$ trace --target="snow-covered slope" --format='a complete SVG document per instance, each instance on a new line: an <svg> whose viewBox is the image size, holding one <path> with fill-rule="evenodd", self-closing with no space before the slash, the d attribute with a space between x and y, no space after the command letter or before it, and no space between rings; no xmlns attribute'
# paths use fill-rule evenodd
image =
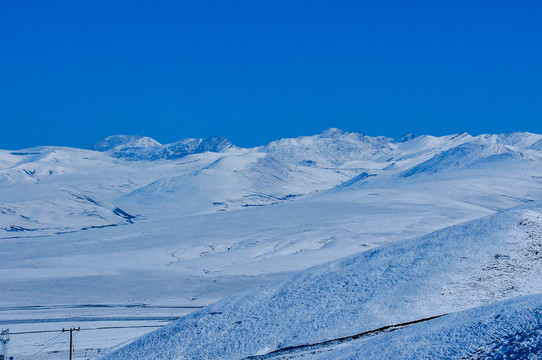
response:
<svg viewBox="0 0 542 360"><path fill-rule="evenodd" d="M525 133L473 136L462 134L439 137L410 135L398 140L382 137L373 137L330 129L320 135L280 140L255 149L239 149L223 138L186 139L165 146L148 137L119 135L102 139L93 148L102 152L67 148L45 147L0 153L0 197L4 214L0 228L10 232L15 229L43 230L53 232L78 230L89 227L119 225L126 222L111 212L118 208L127 214L148 218L163 209L178 215L189 215L275 204L317 192L358 188L372 183L377 188L393 188L405 184L400 178L416 177L418 182L428 182L428 177L437 175L484 179L490 189L492 184L490 177L508 176L509 169L517 169L519 182L531 181L530 190L539 189L542 152L536 150L536 144L542 140L540 135ZM496 196L504 195L501 189L489 191ZM521 193L517 195L505 194L512 197L533 198Z"/></svg>
<svg viewBox="0 0 542 360"><path fill-rule="evenodd" d="M331 129L318 135L278 141L252 149L236 148L221 139L185 139L173 144L163 145L149 138L134 136L116 136L104 139L94 147L101 151L56 147L42 147L13 151L0 151L0 305L11 309L18 306L72 304L77 308L82 304L120 304L131 310L132 303L163 305L201 306L322 263L372 249L381 245L415 237L525 203L542 198L542 152L537 148L542 136L526 133L472 136L465 133L440 137L408 135L400 139L368 136ZM76 312L59 307L65 318Z"/></svg>
<svg viewBox="0 0 542 360"><path fill-rule="evenodd" d="M517 208L441 230L419 238L389 245L310 269L281 282L262 287L217 303L183 318L151 334L112 354L108 359L238 359L253 355L262 355L284 347L315 343L356 334L386 326L467 309L528 294L542 293L542 203Z"/></svg>
<svg viewBox="0 0 542 360"><path fill-rule="evenodd" d="M538 359L542 357L542 294L516 298L447 315L440 318L376 336L367 336L353 341L343 342L336 346L323 346L315 350L303 351L303 359L319 360L328 359L344 360L355 359L404 359ZM282 356L281 359L297 358L295 356Z"/></svg>
<svg viewBox="0 0 542 360"><path fill-rule="evenodd" d="M502 144L489 144L481 142L468 142L444 151L436 155L430 159L403 172L400 176L407 177L422 173L427 174L431 174L445 172L456 172L461 169L472 168L482 169L501 166L509 162L519 163L520 162L531 161L535 162L541 158L535 156L529 157L518 151L513 150Z"/></svg>

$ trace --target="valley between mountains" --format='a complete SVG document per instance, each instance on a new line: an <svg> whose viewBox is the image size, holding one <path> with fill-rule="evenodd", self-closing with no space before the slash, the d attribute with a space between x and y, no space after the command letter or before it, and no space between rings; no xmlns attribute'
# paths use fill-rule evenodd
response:
<svg viewBox="0 0 542 360"><path fill-rule="evenodd" d="M278 140L257 148L239 148L224 138L186 139L167 145L142 136L111 136L86 149L51 147L0 151L0 325L18 331L55 329L80 324L79 351L112 359L239 359L254 356L272 356L273 351L300 346L299 350L279 355L294 358L420 358L411 354L427 353L446 358L483 358L477 354L522 354L525 348L539 349L541 322L540 312L542 235L542 135L527 133L490 134L474 136L464 133L440 137L407 135L399 139L376 137L330 129L318 135ZM49 347L34 357L35 348L53 335L44 335L12 337L11 350L17 359L55 359L62 354ZM302 347L437 315L445 316L381 334L309 349ZM140 326L160 326L178 320L116 351L116 347L154 329ZM90 328L127 326L121 330L90 330ZM471 348L451 339L470 339ZM382 353L382 341L393 344ZM497 339L516 339L505 344Z"/></svg>

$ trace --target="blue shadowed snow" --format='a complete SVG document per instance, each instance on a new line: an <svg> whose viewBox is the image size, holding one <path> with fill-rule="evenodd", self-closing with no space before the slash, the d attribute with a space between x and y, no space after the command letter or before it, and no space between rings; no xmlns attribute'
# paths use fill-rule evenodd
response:
<svg viewBox="0 0 542 360"><path fill-rule="evenodd" d="M332 359L338 360L363 359L415 360L420 359L538 359L542 357L542 295L538 294L513 299L451 314L389 333L358 341L353 341L331 348L320 348L317 354L304 354L303 359L317 360Z"/></svg>
<svg viewBox="0 0 542 360"><path fill-rule="evenodd" d="M319 342L351 335L385 326L462 310L523 295L542 293L542 265L540 261L542 246L542 204L538 203L531 206L509 210L438 231L416 239L400 242L316 267L303 272L286 280L227 299L185 317L121 349L107 358L112 360L129 359L237 359L252 355L260 355L285 347Z"/></svg>

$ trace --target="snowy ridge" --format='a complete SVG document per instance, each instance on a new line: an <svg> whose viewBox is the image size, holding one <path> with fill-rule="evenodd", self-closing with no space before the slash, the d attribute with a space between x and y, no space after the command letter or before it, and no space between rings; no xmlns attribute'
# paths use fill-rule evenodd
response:
<svg viewBox="0 0 542 360"><path fill-rule="evenodd" d="M127 148L148 148L157 147L161 145L160 143L155 140L151 138L137 135L112 135L114 136L109 136L100 140L91 147L92 150L101 151L111 151L109 150L118 151Z"/></svg>
<svg viewBox="0 0 542 360"><path fill-rule="evenodd" d="M318 135L279 140L258 148L248 149L235 148L227 139L216 137L204 139L185 139L165 146L150 138L133 135L118 135L105 138L94 145L95 151L56 147L41 147L16 151L1 151L0 156L0 198L5 215L0 221L0 230L24 229L54 232L79 230L91 227L120 225L115 216L111 217L110 210L118 208L139 218L148 218L163 209L183 216L241 209L248 207L272 205L329 190L333 193L370 187L389 188L405 186L400 179L416 177L420 181L427 181L428 177L452 175L466 178L494 176L496 181L512 168L517 169L518 180L531 179L529 189L538 190L542 153L537 148L542 136L528 133L471 136L465 133L440 137L408 135L400 139L368 136L330 128ZM506 195L525 199L524 193ZM95 202L83 202L77 197L90 198ZM53 210L55 216L46 215L46 209ZM499 184L496 195L503 190ZM531 195L527 199L539 198Z"/></svg>
<svg viewBox="0 0 542 360"><path fill-rule="evenodd" d="M3 290L0 307L7 321L23 316L33 319L38 312L8 309L32 309L36 304L49 309L38 313L65 319L84 316L91 310L98 320L102 314L84 304L113 304L110 319L135 318L141 313L131 304L155 304L144 308L149 318L163 318L163 310L172 304L186 310L168 310L166 316L182 316L199 307L324 263L431 232L542 198L542 154L536 147L542 136L526 133L473 136L464 133L439 137L408 135L400 139L374 137L332 129L318 135L277 141L258 148L220 147L221 140L184 139L170 147L145 137L125 136L111 137L99 145L100 151L51 146L0 152L0 286ZM366 327L328 333L330 329L307 320L307 329L315 338L305 337L302 331L291 338L270 336L271 342L255 337L258 348L245 348L247 356L294 344L353 335L349 330L363 332ZM497 287L485 286L484 275L471 280L487 299L498 300L500 296L490 294L499 289L509 293L506 273ZM522 261L501 251L486 268L507 269ZM122 331L102 339L110 346L143 334ZM472 306L481 300L456 284L447 284ZM228 328L228 318L216 316L217 322L209 322L209 333ZM237 319L234 311L231 320L240 331L252 332L250 322ZM397 324L395 315L366 324L372 326ZM341 318L342 304L335 304L332 317ZM20 325L20 330L34 330L32 323ZM320 294L302 295L326 299L325 290ZM404 317L408 322L422 314L414 313ZM525 250L510 250L510 254L525 254ZM114 151L134 157L115 157ZM268 319L255 317L253 325ZM382 306L375 297L375 312ZM292 305L291 316L300 310ZM390 291L387 295L392 300L396 294ZM329 288L337 294L345 290ZM167 147L172 153L161 154ZM389 259L402 256L400 251ZM59 324L46 322L56 329ZM401 176L410 171L416 175Z"/></svg>
<svg viewBox="0 0 542 360"><path fill-rule="evenodd" d="M286 280L227 299L185 317L135 342L111 355L107 359L206 359L211 358L234 359L268 352L288 346L322 341L354 334L388 325L471 308L523 295L542 293L542 204L538 203L530 206L510 210L432 233L423 237L386 246L310 269Z"/></svg>
<svg viewBox="0 0 542 360"><path fill-rule="evenodd" d="M471 168L475 167L482 168L485 166L495 166L497 162L505 163L508 160L529 160L526 156L519 152L510 149L506 146L501 144L489 144L469 142L457 146L448 150L441 152L430 159L402 173L401 176L406 177L412 176L420 173L431 174L447 171L456 171L462 168Z"/></svg>
<svg viewBox="0 0 542 360"><path fill-rule="evenodd" d="M385 137L372 137L361 134L345 132L339 129L331 128L315 136L301 137L293 139L284 139L272 142L260 149L276 158L291 164L308 164L320 166L335 166L356 160L373 160L384 156L392 151L392 145L393 139Z"/></svg>
<svg viewBox="0 0 542 360"><path fill-rule="evenodd" d="M441 174L478 171L478 176L487 176L482 171L505 174L502 169L522 167L521 172L527 171L529 176L539 176L542 153L532 148L542 137L534 134L524 133L473 136L462 134L439 137L410 135L398 140L382 137L374 137L330 129L318 135L293 139L283 139L255 149L239 149L223 138L185 139L172 144L162 145L147 137L119 135L103 139L94 146L99 152L68 148L46 147L1 153L4 167L0 171L0 185L14 185L24 193L45 192L52 197L33 195L32 201L21 203L21 197L9 195L4 198L4 207L15 212L15 217L4 218L0 228L48 229L62 231L119 224L111 220L100 208L85 204L82 209L70 194L79 194L127 212L148 217L150 212L165 208L178 214L196 214L241 209L246 207L271 205L328 190L353 189L376 183L395 187L400 178L435 176ZM38 218L45 208L58 209L59 214L48 219ZM65 207L70 215L77 214L77 220L66 223L66 215L61 214ZM5 195L14 191L8 187Z"/></svg>
<svg viewBox="0 0 542 360"><path fill-rule="evenodd" d="M227 139L219 137L211 137L204 139L200 139L188 138L174 143L163 145L151 138L134 135L117 135L104 138L95 144L92 148L98 151L105 151L113 157L136 161L147 160L146 161L179 159L187 155L208 152L224 152L234 147Z"/></svg>

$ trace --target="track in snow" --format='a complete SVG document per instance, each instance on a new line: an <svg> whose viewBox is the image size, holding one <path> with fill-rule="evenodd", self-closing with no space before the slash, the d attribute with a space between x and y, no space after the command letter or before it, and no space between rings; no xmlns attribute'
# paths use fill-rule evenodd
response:
<svg viewBox="0 0 542 360"><path fill-rule="evenodd" d="M255 355L244 358L244 360L259 360L276 358L280 357L284 359L289 358L289 355L295 356L297 354L308 351L322 350L322 349L337 345L354 340L380 335L380 334L392 332L409 326L415 324L428 321L447 315L448 314L441 314L435 316L392 325L388 325L380 328L367 331L350 336L333 339L311 344L306 344L286 347L278 349L263 355Z"/></svg>

